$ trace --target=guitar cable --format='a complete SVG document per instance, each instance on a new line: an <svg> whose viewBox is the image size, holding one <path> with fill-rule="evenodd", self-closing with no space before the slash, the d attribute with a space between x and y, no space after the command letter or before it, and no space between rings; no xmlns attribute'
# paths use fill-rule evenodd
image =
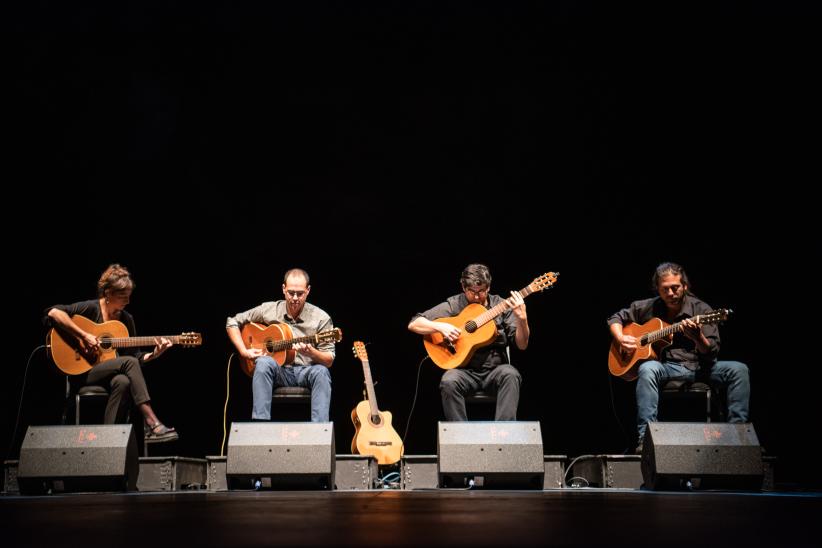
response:
<svg viewBox="0 0 822 548"><path fill-rule="evenodd" d="M231 362L235 354L233 351L228 359L226 373L226 394L223 412L223 422L222 420L223 437L221 443L220 457L224 456L225 447L227 432L226 426L227 416L227 410L230 392L230 374L229 376Z"/></svg>
<svg viewBox="0 0 822 548"><path fill-rule="evenodd" d="M563 480L563 487L569 486L568 481L580 480L586 483L583 485L575 485L573 484L569 487L588 487L590 483L587 478L580 476L574 476L568 479L568 475L571 471L575 463L580 460L584 460L596 458L601 457L598 455L587 454L589 455L582 455L578 456L571 461L568 465L565 472Z"/></svg>
<svg viewBox="0 0 822 548"><path fill-rule="evenodd" d="M420 362L419 361L416 381L415 390L410 411L408 417L404 434L402 440L404 448L406 446L405 441L408 431L417 399L418 395L420 378L422 364L430 357L426 354Z"/></svg>
<svg viewBox="0 0 822 548"><path fill-rule="evenodd" d="M376 486L383 489L399 489L399 484L401 476L399 472L390 472L384 476L377 479Z"/></svg>
<svg viewBox="0 0 822 548"><path fill-rule="evenodd" d="M27 375L31 361L37 351L41 349L45 349L47 345L40 345L33 349L27 361L24 373L19 404L13 432L10 441L9 447L7 451L7 459L10 458L17 434L22 408L24 398Z"/></svg>

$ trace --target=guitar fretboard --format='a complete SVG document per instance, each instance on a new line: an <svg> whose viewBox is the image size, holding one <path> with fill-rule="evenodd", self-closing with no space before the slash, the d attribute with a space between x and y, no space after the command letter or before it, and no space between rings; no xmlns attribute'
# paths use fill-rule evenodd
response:
<svg viewBox="0 0 822 548"><path fill-rule="evenodd" d="M361 359L363 369L367 395L372 417L379 417L379 410L375 391L370 369L369 363L367 359Z"/></svg>
<svg viewBox="0 0 822 548"><path fill-rule="evenodd" d="M284 350L290 348L296 343L301 343L310 342L315 344L319 344L319 337L316 335L308 335L310 336L297 337L290 339L285 339L274 342L271 346L273 352Z"/></svg>
<svg viewBox="0 0 822 548"><path fill-rule="evenodd" d="M644 346L650 344L667 337L674 333L681 331L684 329L682 320L662 329L647 334L641 338L641 344ZM716 323L722 319L721 315L713 314L706 315L699 315L689 318L697 324L710 323Z"/></svg>
<svg viewBox="0 0 822 548"><path fill-rule="evenodd" d="M509 308L504 300L501 302L484 312L466 324L466 330L469 332L474 332L478 328L492 320ZM525 298L533 292L529 285L519 291L520 295Z"/></svg>
<svg viewBox="0 0 822 548"><path fill-rule="evenodd" d="M122 348L156 346L155 339L159 339L164 338L169 340L175 344L180 344L187 339L180 335L167 335L152 337L148 336L128 337L119 338L109 337L103 337L99 338L100 344L104 347Z"/></svg>

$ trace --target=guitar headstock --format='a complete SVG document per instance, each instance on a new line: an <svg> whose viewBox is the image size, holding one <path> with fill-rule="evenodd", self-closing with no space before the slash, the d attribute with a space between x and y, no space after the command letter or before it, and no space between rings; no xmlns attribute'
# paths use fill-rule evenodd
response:
<svg viewBox="0 0 822 548"><path fill-rule="evenodd" d="M202 337L200 333L191 332L187 332L181 334L176 342L180 345L185 347L189 347L198 346L202 344Z"/></svg>
<svg viewBox="0 0 822 548"><path fill-rule="evenodd" d="M716 309L718 310L713 310L705 314L699 315L699 319L698 323L703 324L717 323L723 321L727 320L730 315L733 311L730 309Z"/></svg>
<svg viewBox="0 0 822 548"><path fill-rule="evenodd" d="M362 361L368 361L368 358L364 343L360 341L355 341L353 346L353 350L354 356Z"/></svg>
<svg viewBox="0 0 822 548"><path fill-rule="evenodd" d="M341 341L342 337L341 329L335 327L335 329L317 334L316 337L318 343L333 342L335 343Z"/></svg>
<svg viewBox="0 0 822 548"><path fill-rule="evenodd" d="M560 272L548 272L534 279L532 283L528 287L531 292L542 291L545 289L550 288L556 282Z"/></svg>

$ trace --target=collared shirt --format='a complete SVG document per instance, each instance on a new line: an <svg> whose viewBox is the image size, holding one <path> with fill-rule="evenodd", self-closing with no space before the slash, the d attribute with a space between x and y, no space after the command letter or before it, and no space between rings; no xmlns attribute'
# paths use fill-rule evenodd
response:
<svg viewBox="0 0 822 548"><path fill-rule="evenodd" d="M304 305L299 317L295 319L289 316L287 310L287 302L283 300L264 302L256 307L227 318L226 327L234 327L240 329L246 324L251 322L269 325L276 323L288 324L291 329L294 338L315 335L316 333L333 330L333 323L329 315L321 309L307 302ZM297 352L294 360L293 365L311 365L312 363L309 357ZM317 346L318 350L331 353L333 358L335 355L335 346L333 342L324 342Z"/></svg>
<svg viewBox="0 0 822 548"><path fill-rule="evenodd" d="M701 324L702 331L709 343L709 353L703 354L698 352L695 342L688 338L681 332L674 333L672 344L664 348L658 357L660 361L667 361L679 363L692 370L696 370L700 367L711 367L716 360L720 345L719 331L716 324ZM643 324L655 317L667 322L666 317L667 310L664 302L659 296L648 299L635 301L626 308L619 311L608 318L607 322L609 326L615 323L625 325L630 322L638 324ZM682 308L679 315L674 319L675 322L712 311L710 306L691 294L686 294L683 299Z"/></svg>
<svg viewBox="0 0 822 548"><path fill-rule="evenodd" d="M494 319L497 329L497 337L491 345L477 349L471 359L464 367L470 369L491 369L502 363L508 363L506 348L510 341L513 341L517 330L516 318L511 309L500 314ZM469 303L464 293L460 293L449 298L445 301L426 311L415 315L412 320L421 316L433 322L440 318L457 316ZM488 295L489 309L504 301L499 295Z"/></svg>

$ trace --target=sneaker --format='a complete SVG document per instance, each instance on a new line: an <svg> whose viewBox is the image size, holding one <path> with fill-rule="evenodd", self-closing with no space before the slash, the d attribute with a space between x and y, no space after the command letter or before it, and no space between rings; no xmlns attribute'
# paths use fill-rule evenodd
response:
<svg viewBox="0 0 822 548"><path fill-rule="evenodd" d="M643 440L639 440L639 442L634 451L635 456L636 455L641 455L643 452Z"/></svg>

